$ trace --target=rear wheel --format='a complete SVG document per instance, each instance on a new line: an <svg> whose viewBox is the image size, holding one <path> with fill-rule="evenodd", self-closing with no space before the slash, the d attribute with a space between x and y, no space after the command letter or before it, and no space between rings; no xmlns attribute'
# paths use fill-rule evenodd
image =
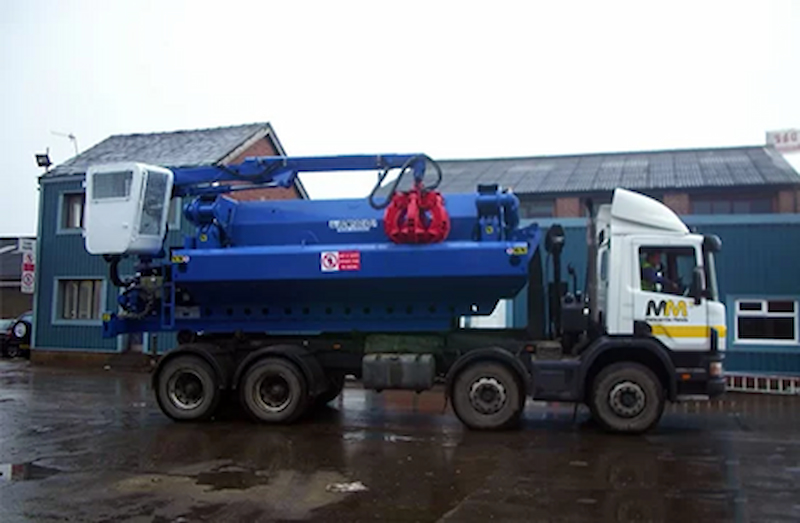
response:
<svg viewBox="0 0 800 523"><path fill-rule="evenodd" d="M665 401L663 387L659 379L649 368L637 363L622 362L610 365L602 370L594 380L588 402L594 419L608 431L624 433L642 433L656 425L662 416Z"/></svg>
<svg viewBox="0 0 800 523"><path fill-rule="evenodd" d="M239 386L241 403L250 416L257 421L269 423L289 423L300 417L309 406L308 389L303 375L296 365L288 361L278 358L268 358L255 363L247 370L242 378Z"/></svg>
<svg viewBox="0 0 800 523"><path fill-rule="evenodd" d="M219 380L214 371L208 363L197 356L186 355L176 357L166 362L164 366L159 372L157 380L157 401L162 411L171 418L178 421L196 421L209 418L214 412L220 399Z"/></svg>
<svg viewBox="0 0 800 523"><path fill-rule="evenodd" d="M454 410L458 418L471 429L486 430L507 428L517 423L524 407L524 396L516 375L506 366L493 362L479 362L469 366L460 372L455 379L452 392L452 401Z"/></svg>

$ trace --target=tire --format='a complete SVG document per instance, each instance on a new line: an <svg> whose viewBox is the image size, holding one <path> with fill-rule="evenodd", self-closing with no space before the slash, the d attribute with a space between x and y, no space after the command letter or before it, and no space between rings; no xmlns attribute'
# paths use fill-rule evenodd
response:
<svg viewBox="0 0 800 523"><path fill-rule="evenodd" d="M26 322L22 321L18 321L12 328L11 330L13 337L21 342L25 339L28 334L30 330L29 326Z"/></svg>
<svg viewBox="0 0 800 523"><path fill-rule="evenodd" d="M18 344L9 344L6 350L6 354L8 358L13 359L21 356L22 352Z"/></svg>
<svg viewBox="0 0 800 523"><path fill-rule="evenodd" d="M221 396L218 377L208 362L199 357L191 355L182 355L167 361L158 374L156 396L159 406L164 414L176 421L196 421L205 420L211 417L215 411Z"/></svg>
<svg viewBox="0 0 800 523"><path fill-rule="evenodd" d="M345 375L340 373L332 373L327 375L327 378L329 386L325 391L315 398L314 402L315 406L321 407L327 404L339 396L342 392L345 382Z"/></svg>
<svg viewBox="0 0 800 523"><path fill-rule="evenodd" d="M456 376L452 391L452 405L457 416L468 428L476 430L488 430L503 429L516 425L523 409L525 397L522 390L519 377L505 365L498 363L485 361L471 364Z"/></svg>
<svg viewBox="0 0 800 523"><path fill-rule="evenodd" d="M611 432L635 434L646 432L658 423L663 413L665 401L663 387L660 381L650 369L638 363L622 362L607 366L594 379L588 403L594 419L605 429Z"/></svg>
<svg viewBox="0 0 800 523"><path fill-rule="evenodd" d="M310 404L306 382L305 378L297 366L290 362L279 358L267 358L253 364L244 374L239 384L241 405L245 410L255 421L267 423L290 423L296 420L306 411Z"/></svg>

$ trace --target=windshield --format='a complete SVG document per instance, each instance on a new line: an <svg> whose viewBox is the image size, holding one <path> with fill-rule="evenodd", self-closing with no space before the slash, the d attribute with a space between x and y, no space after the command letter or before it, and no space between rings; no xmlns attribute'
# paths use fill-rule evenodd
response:
<svg viewBox="0 0 800 523"><path fill-rule="evenodd" d="M714 301L719 301L719 294L716 273L715 260L714 253L704 247L703 251L704 253L704 265L705 277L707 288L707 299Z"/></svg>
<svg viewBox="0 0 800 523"><path fill-rule="evenodd" d="M141 218L139 228L139 235L145 235L158 236L162 235L162 225L164 222L164 216L165 206L164 202L168 181L167 177L164 173L153 171L147 171L146 183L143 198L143 202Z"/></svg>

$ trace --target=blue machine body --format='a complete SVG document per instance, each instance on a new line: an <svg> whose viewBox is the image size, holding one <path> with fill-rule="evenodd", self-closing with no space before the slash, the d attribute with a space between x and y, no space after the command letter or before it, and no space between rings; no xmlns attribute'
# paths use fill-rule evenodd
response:
<svg viewBox="0 0 800 523"><path fill-rule="evenodd" d="M198 229L164 259L149 260L150 268L158 267L163 277L159 309L143 316L114 314L103 323L106 336L135 331L249 332L282 333L444 331L457 327L460 316L490 314L500 299L514 297L528 281L528 263L541 242L541 232L535 225L519 229L516 197L493 186L477 188L475 194L443 195L452 226L446 241L430 244L392 244L384 231L384 211L374 208L367 199L319 201L239 201L217 192L230 188L217 186L190 190L190 185L209 180L212 173L175 170L175 194L201 194L185 206L184 214ZM367 161L348 162L346 157L336 157L336 165L375 169L374 161ZM330 158L298 170L332 170ZM416 156L396 156L392 166L408 162ZM415 178L421 179L423 167L412 161ZM287 185L292 177L281 178L280 185ZM142 298L127 292L126 300Z"/></svg>

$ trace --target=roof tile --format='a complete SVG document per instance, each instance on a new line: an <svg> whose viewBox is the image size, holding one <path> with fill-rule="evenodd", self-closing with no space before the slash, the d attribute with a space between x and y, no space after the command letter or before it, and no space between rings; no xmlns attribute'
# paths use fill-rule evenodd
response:
<svg viewBox="0 0 800 523"><path fill-rule="evenodd" d="M488 160L447 160L438 162L444 171L444 180L441 186L442 192L473 192L479 183L495 183L511 188L517 193L584 193L605 191L620 187L643 190L764 185L800 185L800 177L778 152L769 147L753 146L748 147L659 151L547 157L512 158Z"/></svg>
<svg viewBox="0 0 800 523"><path fill-rule="evenodd" d="M135 161L169 167L183 167L215 164L221 161L235 149L258 132L270 128L266 122L235 126L159 133L118 135L111 136L75 157L59 165L44 176L60 176L74 174L82 174L93 164L123 161Z"/></svg>

